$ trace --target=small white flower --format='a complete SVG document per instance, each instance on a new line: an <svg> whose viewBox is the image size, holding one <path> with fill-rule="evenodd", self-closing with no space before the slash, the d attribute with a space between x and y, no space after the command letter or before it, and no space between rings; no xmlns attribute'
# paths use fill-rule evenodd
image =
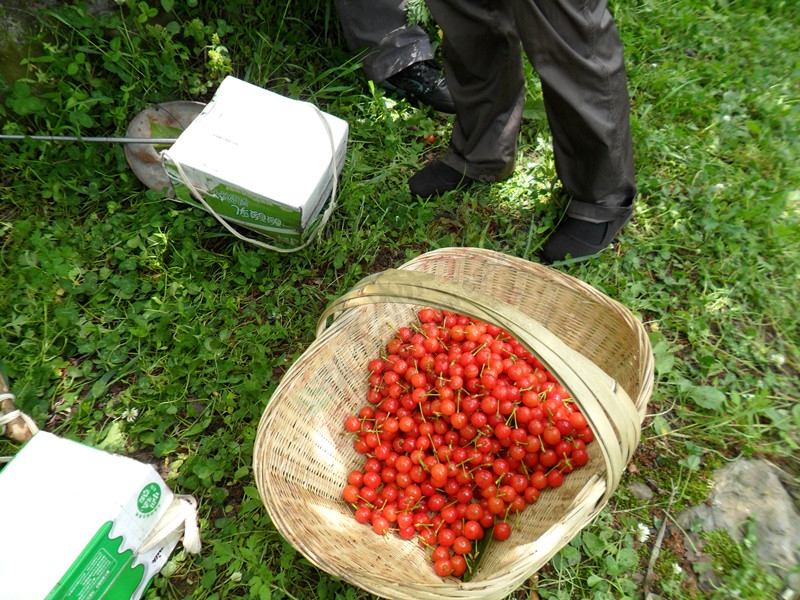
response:
<svg viewBox="0 0 800 600"><path fill-rule="evenodd" d="M638 529L638 539L640 543L645 543L649 538L651 534L651 530L647 526L640 522L637 527Z"/></svg>
<svg viewBox="0 0 800 600"><path fill-rule="evenodd" d="M231 572L230 579L231 581L236 582L240 582L242 579L243 575L241 571L236 571L232 573Z"/></svg>
<svg viewBox="0 0 800 600"><path fill-rule="evenodd" d="M680 575L683 571L679 564L675 562L673 563L672 564L672 570L675 575Z"/></svg>
<svg viewBox="0 0 800 600"><path fill-rule="evenodd" d="M127 409L123 411L121 417L128 422L132 423L138 418L139 414L138 408L133 408Z"/></svg>
<svg viewBox="0 0 800 600"><path fill-rule="evenodd" d="M770 361L775 365L779 367L784 366L786 362L786 358L783 354L775 353L770 356Z"/></svg>

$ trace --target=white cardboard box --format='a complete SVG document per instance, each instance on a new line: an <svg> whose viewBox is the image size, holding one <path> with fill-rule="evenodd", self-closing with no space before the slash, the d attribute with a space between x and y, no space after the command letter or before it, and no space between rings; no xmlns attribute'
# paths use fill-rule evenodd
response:
<svg viewBox="0 0 800 600"><path fill-rule="evenodd" d="M201 193L211 208L226 220L284 241L296 242L323 207L345 160L349 127L346 121L321 111L313 104L288 98L257 86L229 76L221 84L213 97L200 114L179 136L171 148L163 154L163 163L179 199L204 209L190 193L177 165L181 166L186 177Z"/></svg>
<svg viewBox="0 0 800 600"><path fill-rule="evenodd" d="M136 552L170 506L174 495L151 466L126 457L115 455L39 431L0 472L0 515L2 519L2 538L0 542L0 599L10 600L138 600L166 562L178 540L168 541L140 554Z"/></svg>

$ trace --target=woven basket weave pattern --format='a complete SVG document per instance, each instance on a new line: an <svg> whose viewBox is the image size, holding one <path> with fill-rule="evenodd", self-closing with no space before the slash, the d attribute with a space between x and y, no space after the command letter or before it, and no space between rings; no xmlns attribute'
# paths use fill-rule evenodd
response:
<svg viewBox="0 0 800 600"><path fill-rule="evenodd" d="M425 254L403 266L402 271L419 271L487 294L541 322L571 348L586 355L625 390L634 403L635 431L628 431L631 419L612 420L610 430L620 438L589 444L590 463L570 474L561 487L545 491L536 505L525 510L514 523L515 530L509 540L489 545L477 575L468 583L436 577L426 552L416 540L404 541L394 535L378 536L353 518L352 510L340 497L348 472L364 464L343 427L344 419L365 405L367 385L366 364L381 352L395 327L411 322L424 303L382 302L341 307L331 325L322 322L317 339L289 370L272 397L259 426L254 455L256 481L267 510L280 533L320 569L386 598L416 600L447 598L504 598L544 563L596 515L618 482L619 464L609 485L606 445L628 459L638 441L638 431L652 387L652 356L642 326L624 307L581 282L544 267L496 253L472 249L446 249Z"/></svg>

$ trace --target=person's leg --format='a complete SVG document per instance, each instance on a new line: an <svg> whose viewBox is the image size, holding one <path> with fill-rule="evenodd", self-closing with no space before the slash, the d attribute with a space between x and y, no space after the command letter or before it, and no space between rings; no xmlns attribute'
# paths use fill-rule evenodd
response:
<svg viewBox="0 0 800 600"><path fill-rule="evenodd" d="M441 112L452 113L455 109L440 66L433 59L433 53L428 33L420 26L407 24L406 0L337 0L336 2L342 28L349 48L354 51L365 48L361 58L364 72L369 79L381 83L388 91L417 103L428 105Z"/></svg>
<svg viewBox="0 0 800 600"><path fill-rule="evenodd" d="M369 79L380 82L415 63L433 59L433 54L428 34L420 26L408 24L406 14L406 0L335 0L342 28L349 48L354 51L367 47L363 60L363 69Z"/></svg>
<svg viewBox="0 0 800 600"><path fill-rule="evenodd" d="M570 202L565 220L545 244L544 257L549 261L559 260L569 254L575 257L593 254L607 246L632 214L636 191L632 140L629 119L630 107L621 41L605 0L519 0L514 3L516 23L527 55L540 77L546 110L551 131L557 172Z"/></svg>
<svg viewBox="0 0 800 600"><path fill-rule="evenodd" d="M524 99L524 81L521 50L513 22L510 3L496 0L425 0L432 15L444 32L442 48L445 74L457 111L449 149L443 158L422 170L409 181L412 193L421 196L429 196L455 189L459 182L479 181L492 182L507 178L513 173Z"/></svg>

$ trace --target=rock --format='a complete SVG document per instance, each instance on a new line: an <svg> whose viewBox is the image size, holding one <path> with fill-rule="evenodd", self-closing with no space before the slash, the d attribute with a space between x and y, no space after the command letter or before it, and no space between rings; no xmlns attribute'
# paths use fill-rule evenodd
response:
<svg viewBox="0 0 800 600"><path fill-rule="evenodd" d="M787 572L800 563L800 515L774 469L768 462L760 460L737 460L714 472L714 486L705 504L690 508L678 515L677 521L687 532L695 525L700 524L701 531L708 532L717 529L724 530L737 542L742 542L751 518L756 544L752 550L752 554L765 570L770 571L787 581L791 588L800 589L800 576L787 577ZM702 549L702 540L696 534L688 533L695 545ZM704 560L701 555L696 557L699 563Z"/></svg>
<svg viewBox="0 0 800 600"><path fill-rule="evenodd" d="M32 46L29 39L38 29L37 18L37 13L60 4L65 4L64 0L3 0L0 4L0 75L8 82L12 82L27 73L27 68L22 65L23 60L34 55L39 55L41 50ZM87 4L88 13L95 15L120 9L114 0L89 0Z"/></svg>
<svg viewBox="0 0 800 600"><path fill-rule="evenodd" d="M641 501L646 501L652 499L655 493L645 483L638 481L633 481L627 485L628 491L636 498Z"/></svg>

